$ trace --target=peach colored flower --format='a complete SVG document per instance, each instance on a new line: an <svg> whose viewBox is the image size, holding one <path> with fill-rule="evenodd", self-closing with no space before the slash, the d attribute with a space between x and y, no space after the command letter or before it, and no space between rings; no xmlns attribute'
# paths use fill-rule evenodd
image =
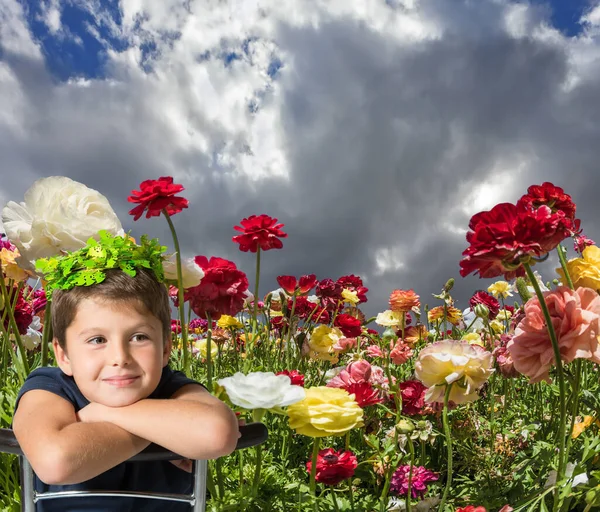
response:
<svg viewBox="0 0 600 512"><path fill-rule="evenodd" d="M443 321L445 315L448 322L453 325L458 325L458 324L462 317L462 312L456 308L452 306L437 306L428 311L428 321L433 324L436 324ZM444 312L444 307L446 308L446 312Z"/></svg>
<svg viewBox="0 0 600 512"><path fill-rule="evenodd" d="M378 345L371 345L367 347L366 352L368 356L373 357L380 357L378 358L384 357L383 351L381 349Z"/></svg>
<svg viewBox="0 0 600 512"><path fill-rule="evenodd" d="M415 364L415 375L428 389L425 398L426 402L443 402L447 385L454 384L450 392L449 400L457 404L473 401L478 398L478 391L494 371L492 354L481 347L464 342L452 340L441 340L426 347L421 351Z"/></svg>
<svg viewBox="0 0 600 512"><path fill-rule="evenodd" d="M391 346L390 358L393 363L398 365L406 363L413 355L413 351L409 345L398 340L395 345Z"/></svg>
<svg viewBox="0 0 600 512"><path fill-rule="evenodd" d="M562 360L568 363L577 358L584 358L600 364L600 347L598 341L600 330L600 297L595 290L588 288L579 288L574 291L567 287L561 286L544 294L558 341ZM517 371L530 378L530 384L544 380L550 382L549 371L554 362L554 353L538 298L534 297L524 305L525 317L517 326L514 337L507 346Z"/></svg>
<svg viewBox="0 0 600 512"><path fill-rule="evenodd" d="M405 330L403 342L413 348L419 341L427 339L428 332L426 328L423 324L418 324L415 326L410 326Z"/></svg>
<svg viewBox="0 0 600 512"><path fill-rule="evenodd" d="M411 289L406 291L397 289L391 293L389 300L390 309L395 312L408 312L412 310L418 310L420 307L420 297Z"/></svg>

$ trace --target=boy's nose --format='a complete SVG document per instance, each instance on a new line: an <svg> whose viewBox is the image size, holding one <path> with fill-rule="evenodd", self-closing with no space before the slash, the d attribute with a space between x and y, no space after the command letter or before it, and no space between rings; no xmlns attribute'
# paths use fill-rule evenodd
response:
<svg viewBox="0 0 600 512"><path fill-rule="evenodd" d="M112 366L121 366L129 364L131 360L131 356L127 347L120 343L116 342L112 347L111 356Z"/></svg>

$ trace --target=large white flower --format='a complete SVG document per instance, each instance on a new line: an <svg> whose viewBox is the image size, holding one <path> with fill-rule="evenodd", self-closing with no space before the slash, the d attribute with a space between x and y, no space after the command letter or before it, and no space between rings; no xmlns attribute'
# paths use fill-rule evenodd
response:
<svg viewBox="0 0 600 512"><path fill-rule="evenodd" d="M193 258L181 259L183 288L188 289L199 285L205 274L201 267L196 264ZM176 253L172 253L168 258L163 261L164 276L166 280L177 281Z"/></svg>
<svg viewBox="0 0 600 512"><path fill-rule="evenodd" d="M11 201L2 209L2 220L7 237L18 247L21 255L20 264L32 271L35 266L35 260L42 257L53 257L61 251L74 251L84 246L89 238L97 235L98 231L105 230L114 235L123 235L123 230L120 222L105 196L96 191L68 178L54 176L37 180L25 193L24 202L18 203Z"/></svg>
<svg viewBox="0 0 600 512"><path fill-rule="evenodd" d="M246 375L238 372L232 376L218 380L218 384L224 387L232 403L237 406L247 409L268 409L290 405L305 399L305 391L303 387L291 384L290 376L282 375L276 375L272 372L253 372Z"/></svg>
<svg viewBox="0 0 600 512"><path fill-rule="evenodd" d="M401 326L403 317L403 313L397 312L391 310L387 310L379 313L374 321L379 325L387 327L397 327Z"/></svg>

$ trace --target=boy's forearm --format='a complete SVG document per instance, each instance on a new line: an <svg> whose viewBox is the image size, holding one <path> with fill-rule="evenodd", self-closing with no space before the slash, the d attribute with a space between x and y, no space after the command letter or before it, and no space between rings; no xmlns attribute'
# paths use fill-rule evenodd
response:
<svg viewBox="0 0 600 512"><path fill-rule="evenodd" d="M192 459L212 459L231 453L235 448L239 434L238 424L234 413L224 403L206 404L196 401L165 399L145 399L128 406L117 408L108 408L105 416L106 420L138 436L148 440L184 457Z"/></svg>
<svg viewBox="0 0 600 512"><path fill-rule="evenodd" d="M54 475L46 483L51 484L62 485L79 483L90 479L104 472L125 461L140 452L150 444L147 440L135 435L116 425L108 422L88 423L77 422L63 428L49 446L55 465Z"/></svg>

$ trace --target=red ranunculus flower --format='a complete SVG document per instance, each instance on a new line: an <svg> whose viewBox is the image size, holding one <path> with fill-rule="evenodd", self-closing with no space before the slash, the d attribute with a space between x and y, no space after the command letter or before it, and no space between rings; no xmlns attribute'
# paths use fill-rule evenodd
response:
<svg viewBox="0 0 600 512"><path fill-rule="evenodd" d="M489 320L495 319L499 312L500 308L500 304L497 299L487 292L482 290L479 290L474 293L469 302L469 304L472 311L477 304L481 304L487 307L489 311Z"/></svg>
<svg viewBox="0 0 600 512"><path fill-rule="evenodd" d="M361 323L359 319L347 314L342 313L342 314L337 315L334 321L334 326L339 328L346 337L350 338L354 338L361 335L362 331Z"/></svg>
<svg viewBox="0 0 600 512"><path fill-rule="evenodd" d="M368 382L362 382L358 383L354 382L342 387L350 394L355 394L355 400L359 406L363 408L372 405L383 402L383 399L379 391L373 388L373 386Z"/></svg>
<svg viewBox="0 0 600 512"><path fill-rule="evenodd" d="M207 312L213 320L218 320L222 314L234 316L242 310L248 287L248 280L244 272L240 271L233 262L213 256L209 261L205 256L195 256L195 262L206 274L198 286L185 290L184 298L189 302L194 313L201 318L207 318Z"/></svg>
<svg viewBox="0 0 600 512"><path fill-rule="evenodd" d="M489 211L480 212L472 217L469 224L470 231L466 235L470 245L463 253L464 258L460 262L460 273L463 277L474 272L484 279L503 275L508 280L525 274L522 263L529 263L533 257L539 258L555 248L563 239L572 235L573 221L567 218L562 210L554 212L547 206L543 205L536 209L529 209L522 205L518 206L510 203L502 203L495 206Z"/></svg>
<svg viewBox="0 0 600 512"><path fill-rule="evenodd" d="M33 305L32 303L33 310L33 314L36 315L42 310L45 309L47 303L46 292L42 289L37 289L33 294Z"/></svg>
<svg viewBox="0 0 600 512"><path fill-rule="evenodd" d="M562 211L568 219L575 220L576 206L569 194L566 194L562 188L556 186L549 182L545 182L541 185L533 185L528 188L527 194L521 197L517 204L522 205L528 208L536 209L543 205L548 206L553 212Z"/></svg>
<svg viewBox="0 0 600 512"><path fill-rule="evenodd" d="M316 290L316 294L320 299L323 307L330 311L336 310L342 303L342 298L341 294L343 290L342 285L337 282L335 282L331 279L327 278L320 281L317 285Z"/></svg>
<svg viewBox="0 0 600 512"><path fill-rule="evenodd" d="M177 197L176 194L184 190L184 186L177 184L173 184L173 177L161 177L157 180L147 180L141 183L139 191L134 190L128 198L129 203L140 203L128 213L134 216L134 221L138 220L142 215L146 210L146 218L160 215L164 208L169 215L173 215L188 207L188 200L182 197Z"/></svg>
<svg viewBox="0 0 600 512"><path fill-rule="evenodd" d="M468 506L461 508L457 508L455 512L487 512L486 508L482 506L478 506L468 505Z"/></svg>
<svg viewBox="0 0 600 512"><path fill-rule="evenodd" d="M331 448L320 450L317 458L316 481L328 485L336 485L342 481L352 477L358 464L356 456L350 451L335 451ZM307 470L310 475L312 468L312 460L306 463Z"/></svg>
<svg viewBox="0 0 600 512"><path fill-rule="evenodd" d="M423 408L425 404L424 400L427 387L417 380L408 380L398 384L401 392L402 404L402 414L409 416L423 414Z"/></svg>
<svg viewBox="0 0 600 512"><path fill-rule="evenodd" d="M307 320L310 318L311 322L316 323L328 323L330 317L328 312L319 304L309 301L305 296L300 296L296 298L294 314L303 320ZM288 310L291 314L292 303L292 299L288 299Z"/></svg>
<svg viewBox="0 0 600 512"><path fill-rule="evenodd" d="M342 276L337 280L337 284L338 284L344 288L357 293L357 296L359 300L359 303L367 302L366 292L367 293L369 289L363 286L363 282L361 278L352 274L350 275Z"/></svg>
<svg viewBox="0 0 600 512"><path fill-rule="evenodd" d="M31 288L27 285L19 292L14 309L14 315L18 330L20 335L25 335L29 326L33 319L34 314L32 304L25 297L31 295ZM9 324L9 320L8 315L5 315L4 322L4 328L8 330Z"/></svg>
<svg viewBox="0 0 600 512"><path fill-rule="evenodd" d="M171 332L174 334L179 334L182 332L181 325L180 321L177 319L171 319Z"/></svg>
<svg viewBox="0 0 600 512"><path fill-rule="evenodd" d="M286 238L287 234L280 229L285 225L277 222L277 219L264 214L259 215L253 215L244 219L240 222L242 226L234 226L235 230L244 234L232 237L232 241L239 244L239 249L244 252L252 251L254 254L259 248L264 251L272 249L280 249L284 246L279 238Z"/></svg>
<svg viewBox="0 0 600 512"><path fill-rule="evenodd" d="M317 281L315 273L308 275L304 275L300 277L299 281L293 276L278 276L277 281L281 288L290 295L298 294L302 295L306 294L316 285Z"/></svg>
<svg viewBox="0 0 600 512"><path fill-rule="evenodd" d="M297 385L303 387L304 387L304 384L305 376L297 371L298 370L282 370L284 371L277 372L276 375L286 375L290 377L291 383L293 385Z"/></svg>

